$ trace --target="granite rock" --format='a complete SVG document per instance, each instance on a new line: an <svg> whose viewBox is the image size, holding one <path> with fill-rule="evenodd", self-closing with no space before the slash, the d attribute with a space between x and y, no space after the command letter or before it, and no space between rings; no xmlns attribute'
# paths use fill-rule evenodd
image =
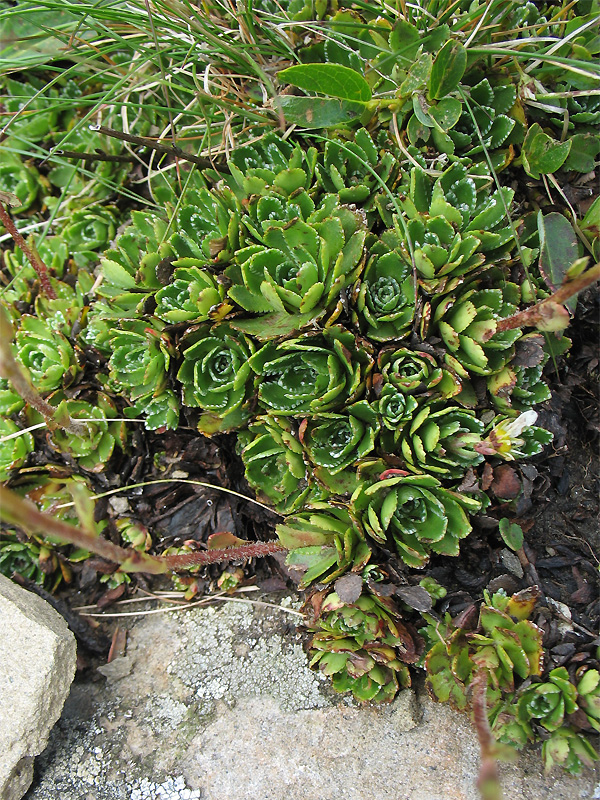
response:
<svg viewBox="0 0 600 800"><path fill-rule="evenodd" d="M288 597L281 608L233 601L213 607L141 617L130 629L125 666L75 683L46 752L36 762L36 775L26 800L222 800L225 796L243 800L470 800L479 800L476 788L479 754L476 736L467 718L429 700L421 687L401 693L390 706L362 707L332 691L328 680L309 669ZM559 771L543 776L539 751L525 752L516 764L501 765L505 796L515 800L588 800L594 797L594 774L571 777Z"/></svg>
<svg viewBox="0 0 600 800"><path fill-rule="evenodd" d="M76 642L65 621L51 606L38 596L19 587L0 574L0 800L20 800L32 781L34 757L42 752L47 743L49 734L60 715L74 676L76 663Z"/></svg>

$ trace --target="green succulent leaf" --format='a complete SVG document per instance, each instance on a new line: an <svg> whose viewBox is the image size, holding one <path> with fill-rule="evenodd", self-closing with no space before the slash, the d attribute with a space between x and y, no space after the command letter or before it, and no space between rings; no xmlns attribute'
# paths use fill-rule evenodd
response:
<svg viewBox="0 0 600 800"><path fill-rule="evenodd" d="M469 467L482 462L484 456L478 452L476 446L481 441L484 425L473 411L446 405L436 402L429 402L414 415L411 424L404 427L400 436L400 452L410 471L432 473L436 475L446 475L457 478L462 476Z"/></svg>
<svg viewBox="0 0 600 800"><path fill-rule="evenodd" d="M156 270L163 258L170 254L169 247L162 243L168 224L157 216L137 211L132 211L132 221L115 240L114 247L106 251L100 265L101 274L103 279L96 290L99 297L108 299L110 306L96 305L94 316L101 318L121 318L126 315L135 316L136 310L146 299L148 294L161 288L161 284L157 277Z"/></svg>
<svg viewBox="0 0 600 800"><path fill-rule="evenodd" d="M480 607L478 625L474 630L463 629L446 614L443 622L425 613L427 627L421 630L427 641L425 664L427 671L427 682L440 701L450 701L459 708L465 708L471 680L483 669L487 673L489 687L488 697L497 703L509 693L514 691L515 675L522 679L540 677L543 653L541 630L527 619L516 620L502 609L518 600L519 594L510 598L500 592L491 598L486 594L486 602ZM502 707L492 700L490 715L494 730L504 738L511 736L524 743L529 735L530 728L527 719L521 715L517 718L517 706L507 700L507 715L501 716ZM530 603L530 613L536 603Z"/></svg>
<svg viewBox="0 0 600 800"><path fill-rule="evenodd" d="M313 174L316 155L315 147L305 151L298 146L293 147L289 142L274 134L267 134L258 141L235 149L231 154L229 164L233 178L251 211L254 196L287 197L301 188L307 189ZM301 101L305 98L294 98Z"/></svg>
<svg viewBox="0 0 600 800"><path fill-rule="evenodd" d="M103 471L114 450L115 445L122 449L126 446L127 434L126 424L121 421L110 421L119 415L115 403L106 395L99 392L92 402L80 399L65 399L63 392L56 392L48 398L49 403L57 408L57 413L66 413L71 419L84 422L84 433L75 435L60 427L49 433L48 438L52 447L61 452L67 453L76 459L81 467L93 472ZM37 421L32 414L31 421Z"/></svg>
<svg viewBox="0 0 600 800"><path fill-rule="evenodd" d="M160 319L169 323L199 323L232 309L230 305L224 309L222 303L224 296L224 289L219 286L210 272L195 263L187 263L187 259L180 259L172 265L176 267L170 283L158 291L155 296L157 306L154 314ZM186 262L185 267L182 262Z"/></svg>
<svg viewBox="0 0 600 800"><path fill-rule="evenodd" d="M355 132L353 140L330 138L325 144L322 155L318 158L314 168L318 184L328 193L337 194L341 203L359 203L361 208L368 213L376 196L381 190L382 181L389 186L397 175L398 165L393 153L386 149L379 150L371 136L363 127Z"/></svg>
<svg viewBox="0 0 600 800"><path fill-rule="evenodd" d="M475 513L482 504L476 499L443 489L438 480L428 475L390 477L369 485L362 484L352 496L351 505L365 535L383 544L393 542L399 555L409 566L421 568L428 562L430 552L456 556L459 552L459 540L467 536L472 529L466 512Z"/></svg>
<svg viewBox="0 0 600 800"><path fill-rule="evenodd" d="M410 421L414 413L418 406L417 400L412 396L401 391L392 384L388 383L382 388L377 400L373 406L380 416L381 422L386 430L393 432L393 441L396 441L403 426ZM389 452L395 449L393 445L384 447Z"/></svg>
<svg viewBox="0 0 600 800"><path fill-rule="evenodd" d="M6 110L16 115L27 102L27 109L32 113L19 115L12 123L10 127L10 133L13 138L28 141L41 141L56 129L59 113L55 103L56 92L51 92L49 97L39 91L42 86L37 79L33 78L24 83L6 77L3 82ZM23 27L27 25L26 18L19 16L15 23L20 31L13 46L22 49L24 38ZM10 41L8 32L12 26L11 20L3 30L3 40ZM44 37L46 46L50 45L49 37ZM48 12L48 18L54 16L54 12ZM36 33L41 32L36 23Z"/></svg>
<svg viewBox="0 0 600 800"><path fill-rule="evenodd" d="M494 406L500 411L506 412L512 409L524 411L550 398L550 391L542 376L543 369L550 356L546 341L541 333L533 332L522 337L515 343L515 356L503 369L487 378L488 389ZM565 348L569 346L568 340L564 340Z"/></svg>
<svg viewBox="0 0 600 800"><path fill-rule="evenodd" d="M598 755L589 741L581 734L567 726L554 730L548 740L544 741L542 748L542 754L547 772L555 765L560 765L568 772L575 775L580 773L584 767L593 768L594 761L598 760Z"/></svg>
<svg viewBox="0 0 600 800"><path fill-rule="evenodd" d="M29 541L23 542L19 541L16 535L9 532L3 532L0 536L0 574L11 579L15 574L41 585L45 582L46 574L40 561L40 555L43 555L43 549L37 541Z"/></svg>
<svg viewBox="0 0 600 800"><path fill-rule="evenodd" d="M396 252L390 252L380 256L373 255L368 263L358 296L356 306L359 318L363 321L366 336L376 341L382 341L401 338L407 334L413 321L415 298L415 290L412 270L403 258Z"/></svg>
<svg viewBox="0 0 600 800"><path fill-rule="evenodd" d="M18 393L14 392L10 387L9 383L6 379L0 378L0 418L4 418L8 417L14 413L19 411L24 407L25 402Z"/></svg>
<svg viewBox="0 0 600 800"><path fill-rule="evenodd" d="M251 486L280 512L289 513L298 509L306 502L310 491L306 466L303 456L303 449L288 420L267 416L250 423L248 430L238 433L238 448L244 464L246 478Z"/></svg>
<svg viewBox="0 0 600 800"><path fill-rule="evenodd" d="M408 177L408 191L398 202L409 219L406 224L407 244L402 243L400 249L407 264L416 266L420 284L429 294L441 294L456 290L467 276L477 275L487 258L500 259L510 252L515 245L507 215L514 193L504 187L490 195L488 190L478 190L476 182L461 163L456 162L434 182L419 168L412 169ZM387 219L387 224L391 224L393 219Z"/></svg>
<svg viewBox="0 0 600 800"><path fill-rule="evenodd" d="M367 563L371 555L371 550L361 537L351 516L346 508L332 506L324 501L314 502L315 510L298 513L286 518L285 522L278 524L276 529L279 540L289 551L285 562L291 569L303 572L299 587L305 588L315 581L325 584L330 583L349 570L355 573L361 571Z"/></svg>
<svg viewBox="0 0 600 800"><path fill-rule="evenodd" d="M20 427L13 421L4 417L0 417L0 481L4 481L10 476L10 471L23 465L29 453L33 451L34 447L34 440L30 433L22 431Z"/></svg>
<svg viewBox="0 0 600 800"><path fill-rule="evenodd" d="M523 141L523 126L510 114L517 97L517 88L511 84L491 85L487 77L468 90L469 100L468 106L464 105L459 121L448 133L457 151L468 151L470 159L484 152L484 148L489 152L513 141Z"/></svg>
<svg viewBox="0 0 600 800"><path fill-rule="evenodd" d="M224 188L220 192L212 191L203 188L189 192L186 197L186 204L179 210L177 218L177 230L170 236L169 243L174 252L181 258L191 258L219 263L229 261L233 252L239 247L239 213L235 196L232 191Z"/></svg>
<svg viewBox="0 0 600 800"><path fill-rule="evenodd" d="M577 704L584 712L591 727L598 732L600 732L600 672L596 669L587 669L577 684Z"/></svg>
<svg viewBox="0 0 600 800"><path fill-rule="evenodd" d="M325 209L318 208L305 222L297 218L285 224L276 220L264 233L264 248L254 245L237 252L236 264L225 272L234 284L228 292L230 298L247 311L256 313L273 312L303 317L310 314L315 318L333 304L346 286L354 282L362 269L365 234L360 216L339 208ZM323 211L330 212L324 218Z"/></svg>
<svg viewBox="0 0 600 800"><path fill-rule="evenodd" d="M325 413L313 416L309 421L303 437L303 443L310 459L316 465L324 468L329 475L335 475L353 463L363 458L374 449L376 435L379 430L379 421L375 411L365 400L346 406L344 414Z"/></svg>
<svg viewBox="0 0 600 800"><path fill-rule="evenodd" d="M10 194L17 198L17 203L12 202L13 212L18 214L30 209L37 199L41 186L41 178L37 170L22 163L15 158L14 163L8 160L0 166L0 191ZM6 156L0 147L0 153L4 161Z"/></svg>
<svg viewBox="0 0 600 800"><path fill-rule="evenodd" d="M97 251L106 249L115 237L117 228L117 218L116 209L92 205L82 209L74 211L66 226L62 229L61 234L65 241L78 266L83 266L98 259Z"/></svg>
<svg viewBox="0 0 600 800"><path fill-rule="evenodd" d="M16 357L28 371L34 384L38 390L44 393L71 383L79 368L73 347L64 335L51 329L49 325L43 320L30 315L23 315L16 333Z"/></svg>
<svg viewBox="0 0 600 800"><path fill-rule="evenodd" d="M514 344L522 335L520 330L516 329L498 332L497 328L499 320L516 312L517 307L514 301L518 299L519 291L515 284L506 283L502 288L477 290L473 288L468 288L456 296L443 301L438 304L432 317L432 324L438 331L445 344L456 360L470 373L482 375L490 375L501 371L514 354Z"/></svg>
<svg viewBox="0 0 600 800"><path fill-rule="evenodd" d="M146 396L139 398L132 406L124 408L124 417L133 419L139 416L145 417L144 423L147 430L163 431L167 429L177 429L179 420L180 403L172 390L164 389L161 393L155 396Z"/></svg>
<svg viewBox="0 0 600 800"><path fill-rule="evenodd" d="M123 320L120 327L112 330L109 341L111 354L109 362L111 384L119 391L123 392L132 403L158 397L163 393L167 385L169 364L173 354L173 346L169 338L161 329L161 325L156 319L153 327L142 320Z"/></svg>
<svg viewBox="0 0 600 800"><path fill-rule="evenodd" d="M310 644L311 659L310 666L319 668L326 674L333 676L333 687L340 692L352 691L356 699L363 701L390 702L400 687L410 687L410 676L406 665L417 660L416 643L391 601L365 592L353 603L345 604L334 591L323 600L320 617L312 627L316 632Z"/></svg>
<svg viewBox="0 0 600 800"><path fill-rule="evenodd" d="M449 398L459 394L463 383L462 378L466 377L466 372L458 365L460 374L451 367L445 367L430 353L405 347L398 347L393 345L381 350L378 359L378 370L384 383L389 383L404 394L427 397L433 394L438 394L442 397Z"/></svg>
<svg viewBox="0 0 600 800"><path fill-rule="evenodd" d="M549 674L547 682L533 684L529 689L525 690L519 699L517 706L517 711L519 718L526 721L534 719L549 731L553 731L563 725L565 714L571 714L577 709L577 689L570 681L568 671L563 666L552 670Z"/></svg>
<svg viewBox="0 0 600 800"><path fill-rule="evenodd" d="M319 413L340 408L345 404L359 397L364 391L364 382L372 366L372 359L365 345L357 341L353 334L339 326L332 326L317 334L310 332L279 343L268 343L250 359L250 367L260 378L258 394L259 404L268 411L283 414Z"/></svg>

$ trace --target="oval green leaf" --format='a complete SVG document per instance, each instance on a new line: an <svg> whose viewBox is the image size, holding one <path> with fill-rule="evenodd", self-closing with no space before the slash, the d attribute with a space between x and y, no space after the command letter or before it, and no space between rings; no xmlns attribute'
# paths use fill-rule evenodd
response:
<svg viewBox="0 0 600 800"><path fill-rule="evenodd" d="M290 67L278 73L278 79L306 91L316 92L331 97L358 102L368 102L372 95L369 85L362 75L349 67L331 63L314 63L312 64L301 64Z"/></svg>
<svg viewBox="0 0 600 800"><path fill-rule="evenodd" d="M563 142L558 142L544 132L538 123L534 123L529 128L522 147L522 159L525 172L536 180L540 178L540 174L552 174L562 166L568 157L572 142L570 138Z"/></svg>
<svg viewBox="0 0 600 800"><path fill-rule="evenodd" d="M541 273L549 287L553 291L563 284L567 272L571 266L581 255L581 249L578 238L570 222L560 212L552 212L544 216L540 210L537 218L540 243L540 250L539 265ZM566 304L573 312L577 304L577 295L567 300Z"/></svg>
<svg viewBox="0 0 600 800"><path fill-rule="evenodd" d="M457 88L466 68L467 62L467 52L463 45L455 40L448 40L437 55L433 63L429 80L429 98L434 99L440 99Z"/></svg>
<svg viewBox="0 0 600 800"><path fill-rule="evenodd" d="M331 98L280 96L279 101L280 107L287 122L296 124L306 128L327 128L349 123L355 120L361 115L365 108L364 104L356 102L347 101Z"/></svg>
<svg viewBox="0 0 600 800"><path fill-rule="evenodd" d="M514 551L517 551L522 548L524 538L522 529L517 523L512 523L506 518L502 518L499 523L499 530L505 544Z"/></svg>

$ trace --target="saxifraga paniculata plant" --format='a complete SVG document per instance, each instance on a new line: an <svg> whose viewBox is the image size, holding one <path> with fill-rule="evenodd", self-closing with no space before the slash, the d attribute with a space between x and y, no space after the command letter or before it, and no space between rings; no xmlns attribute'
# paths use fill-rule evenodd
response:
<svg viewBox="0 0 600 800"><path fill-rule="evenodd" d="M90 205L75 203L70 220L53 238L53 263L70 259L83 275L60 286L57 300L35 299L35 313L17 317L17 355L48 402L87 422L86 438L49 430L49 447L94 474L127 446L128 434L116 408L127 418L142 417L148 431L175 430L183 419L206 435L234 431L249 487L284 517L276 531L312 607L311 665L332 677L334 688L362 700L388 701L410 681L409 664L421 663L435 698L466 708L473 688L484 685L485 715L497 740L514 747L542 738L546 767L559 763L573 773L596 756L581 731L598 729L598 668L545 668L540 632L517 596L486 595L475 616L451 619L432 610L445 591L421 572L433 558L458 556L490 499L482 489L482 474L505 461L519 461L538 454L553 436L537 423L536 406L549 398L542 367L567 348L564 317L550 315L535 333L505 322L532 302L532 287L544 297L561 282L549 266L543 212L532 226L500 173L512 163L535 179L563 167L581 172L600 147L588 125L597 120L597 103L580 96L586 82L570 75L560 87L578 95L550 101L581 138L573 148L532 122L511 68L488 76L468 61L460 25L467 3L431 30L423 14L388 23L363 7L355 14L378 30L356 30L353 50L340 46L347 20L335 4L319 3L316 16L331 25L331 40L311 43L302 57L309 74L324 61L358 85L359 103L338 102L331 121L311 126L304 97L281 95L282 114L302 127L332 127L329 139L269 134L231 152L227 174L196 175L181 193L161 188L168 214L136 210L117 236L117 207L106 206L107 186L91 191ZM1 439L3 479L19 473L34 445L30 433L18 436L23 420L36 421L3 384L0 398L8 416ZM47 188L32 167L13 158L0 177L19 200L19 213L37 208ZM14 134L44 139L73 121L47 112L15 125ZM540 25L556 30L548 16L530 3L506 13L499 24L507 30ZM79 391L85 349L96 351L105 366L92 390ZM579 220L582 234L597 255L598 202ZM99 145L97 132L80 129L72 136L72 147ZM303 74L293 67L280 73L279 83L305 89ZM31 281L18 273L7 297L31 296ZM559 85L544 62L534 74L540 87ZM594 38L583 34L576 41L580 58L595 52ZM314 16L306 4L291 3L290 17L305 20ZM50 185L62 190L67 172L62 166L49 172ZM108 161L95 172L125 175L124 167ZM106 247L91 295L91 272L98 251ZM420 634L413 623L420 612L427 622Z"/></svg>
<svg viewBox="0 0 600 800"><path fill-rule="evenodd" d="M290 518L278 526L280 539L289 549L287 565L303 574L302 586L324 585L351 571L365 583L381 546L395 553L407 575L426 566L432 554L456 557L478 511L490 503L477 480L458 488L485 465L532 456L551 440L550 433L536 426L535 401L546 397L540 369L529 375L515 358L520 342L543 346L519 328L502 329L501 321L520 310L520 286L505 279L515 244L504 209L511 207L513 192L480 186L458 162L434 179L419 165L397 178L393 190L373 182L365 165L363 189L354 169L352 197L364 197L370 211L344 201L343 168L336 171L337 191L322 178L322 155L270 138L261 152L260 143L236 151L230 183L190 193L191 204L181 206L172 234L156 247L158 223L135 217L104 263L103 298L91 312L100 347L109 359L111 388L119 387L137 410L154 401L152 428L177 425L175 406L160 419L160 400L167 396L193 417L204 434L239 430L238 445L249 484L263 500ZM366 657L369 626L362 623L360 643L342 647L341 620L356 618L352 603L335 596L320 606L313 628L313 665L334 677L334 687L363 699L392 699L398 685L407 685L407 660L394 657L392 643ZM149 248L136 272L124 247L136 238ZM355 136L363 145L372 140L363 128ZM359 602L378 606L377 595ZM541 350L535 366L548 359ZM344 166L342 148L335 154Z"/></svg>

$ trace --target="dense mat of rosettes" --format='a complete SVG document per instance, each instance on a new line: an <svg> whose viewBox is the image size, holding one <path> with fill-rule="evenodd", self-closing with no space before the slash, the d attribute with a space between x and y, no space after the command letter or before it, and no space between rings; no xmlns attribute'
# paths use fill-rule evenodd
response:
<svg viewBox="0 0 600 800"><path fill-rule="evenodd" d="M540 380L541 365L548 358L543 338L519 330L496 331L497 320L511 315L520 307L520 286L510 280L511 255L516 245L508 217L513 190L495 190L479 165L474 178L469 165L457 161L432 177L415 149L414 162L423 165L401 171L387 141L380 149L363 128L349 140L329 140L322 153L292 145L271 134L259 143L235 150L227 176L213 188L189 188L174 223L134 211L131 224L105 255L85 337L109 358L106 391L124 396L150 429L176 428L182 405L205 433L239 430L239 448L249 482L258 495L301 527L307 513L332 514L322 506L326 500L348 507L358 540L394 541L398 554L408 565L423 567L430 552L458 554L458 541L470 532L469 516L487 502L483 494L461 494L456 488L469 469L491 455L512 459L537 453L551 435L532 424L536 417L528 409L547 395ZM310 552L312 574L324 582L353 560L332 543L299 547L318 547ZM538 347L534 364L518 359L520 339ZM314 575L314 557L323 559L323 568ZM392 479L379 479L389 469L395 470Z"/></svg>
<svg viewBox="0 0 600 800"><path fill-rule="evenodd" d="M497 321L514 313L522 302L514 229L520 222L512 210L513 190L496 188L480 162L429 163L412 147L410 170L401 170L389 140L377 142L362 128L349 138L327 141L322 151L290 144L273 135L233 152L229 177L219 176L210 190L195 173L183 198L166 198L169 221L139 210L102 259L93 302L79 341L106 356L109 374L97 374L103 389L85 401L70 399L64 391L79 369L77 352L67 339L89 285L73 288L63 285L57 301L36 300L38 317L24 316L17 331L18 354L53 405L63 404L73 418L93 418L87 440L50 432L49 446L73 456L84 469L101 470L115 448L126 446L127 432L110 397L126 399L125 416L142 416L148 430L176 429L182 414L204 434L235 431L247 479L259 498L286 516L276 532L289 551L287 564L301 573L301 586L328 585L349 571L370 591L323 597L312 661L334 678L334 685L364 700L386 700L411 679L406 665L418 661L423 642L375 587L382 577L372 552L383 546L409 568L424 568L432 554L458 556L460 541L472 531L471 517L490 501L466 476L487 458L514 459L535 455L552 435L535 425L533 406L549 396L540 374L552 342L557 353L565 341L517 330L497 331ZM34 444L24 437L15 441L25 451ZM421 590L434 596L438 587L432 582Z"/></svg>

